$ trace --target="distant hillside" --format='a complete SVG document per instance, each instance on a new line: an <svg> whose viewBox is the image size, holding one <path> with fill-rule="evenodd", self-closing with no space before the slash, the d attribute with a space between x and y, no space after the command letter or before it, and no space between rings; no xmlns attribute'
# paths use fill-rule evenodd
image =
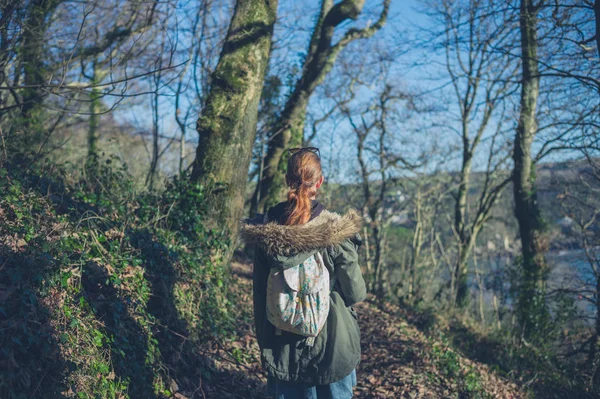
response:
<svg viewBox="0 0 600 399"><path fill-rule="evenodd" d="M579 160L539 164L536 168L538 197L544 219L548 222L551 233L551 247L556 249L565 247L577 248L579 244L572 236L573 223L565 214L565 210L561 203L561 196L566 190L584 195L587 188L580 179L593 171L586 159ZM492 217L480 236L482 242L490 242L492 247L514 247L518 237L518 227L513 214L514 205L512 184L509 183L494 208ZM360 209L362 202L362 186L358 184L333 184L319 194L321 201L334 209L342 209L352 206ZM406 202L409 193L405 193L397 187L391 187L386 194L386 213L394 226L410 228L413 224L410 208ZM485 177L484 172L473 172L469 192L471 206L478 200ZM448 196L443 206L442 213L452 219L454 202L451 196ZM443 236L450 238L451 233L447 225L448 218L444 218L439 228ZM447 173L448 187L457 173ZM372 181L372 191L378 190L379 181Z"/></svg>

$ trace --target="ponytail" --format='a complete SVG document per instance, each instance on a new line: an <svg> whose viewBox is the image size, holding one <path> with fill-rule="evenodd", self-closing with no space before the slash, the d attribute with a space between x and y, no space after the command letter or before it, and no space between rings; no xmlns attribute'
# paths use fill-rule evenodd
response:
<svg viewBox="0 0 600 399"><path fill-rule="evenodd" d="M293 154L288 161L288 169L286 175L288 184L290 189L287 195L288 205L290 212L285 224L288 225L298 225L306 223L310 220L311 212L311 197L315 196L317 192L316 185L322 175L321 167L319 158L315 153L308 151L304 151Z"/></svg>
<svg viewBox="0 0 600 399"><path fill-rule="evenodd" d="M311 213L311 202L310 197L316 194L316 189L313 187L308 189L305 184L301 184L299 187L290 189L287 195L288 203L293 204L293 208L286 222L287 225L293 225L304 224L310 219Z"/></svg>

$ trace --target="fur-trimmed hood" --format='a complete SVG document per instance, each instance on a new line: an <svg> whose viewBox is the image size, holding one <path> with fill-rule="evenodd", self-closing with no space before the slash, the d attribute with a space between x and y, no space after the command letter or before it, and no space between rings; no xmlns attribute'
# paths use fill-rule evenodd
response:
<svg viewBox="0 0 600 399"><path fill-rule="evenodd" d="M346 239L354 237L360 230L362 226L362 218L356 210L351 209L343 215L325 210L313 219L302 225L281 225L274 222L269 222L265 224L254 224L247 222L243 222L240 228L240 237L248 243L255 243L261 246L267 254L274 256L286 256L321 249L338 244Z"/></svg>

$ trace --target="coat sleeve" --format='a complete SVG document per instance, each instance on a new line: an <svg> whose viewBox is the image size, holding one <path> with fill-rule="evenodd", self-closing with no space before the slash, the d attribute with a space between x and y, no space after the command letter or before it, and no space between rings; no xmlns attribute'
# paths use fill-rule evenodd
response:
<svg viewBox="0 0 600 399"><path fill-rule="evenodd" d="M362 243L360 236L358 233L353 237L345 240L338 245L338 249L334 258L334 271L346 306L351 306L358 302L363 301L366 297L366 285L361 272L358 257L358 249Z"/></svg>

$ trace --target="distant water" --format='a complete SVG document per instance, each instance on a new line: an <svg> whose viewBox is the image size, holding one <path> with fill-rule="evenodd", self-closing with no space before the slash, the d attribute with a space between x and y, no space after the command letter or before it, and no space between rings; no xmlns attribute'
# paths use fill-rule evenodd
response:
<svg viewBox="0 0 600 399"><path fill-rule="evenodd" d="M598 309L588 301L584 299L585 296L592 297L592 292L595 292L597 278L594 272L593 267L585 251L585 250L558 251L551 252L546 256L551 269L548 284L549 289L554 289L561 288L575 291L580 293L575 295L578 311L589 318L588 322L592 323ZM593 256L600 260L600 248L593 248ZM598 270L599 265L595 264L596 270Z"/></svg>
<svg viewBox="0 0 600 399"><path fill-rule="evenodd" d="M597 310L595 306L585 299L586 295L590 297L596 288L596 278L591 264L584 249L572 250L551 251L546 254L546 259L549 265L550 270L547 283L548 292L567 291L575 301L575 305L578 314L585 318L589 324L593 324ZM499 256L479 261L479 267L484 270L483 296L486 307L492 307L494 294L508 291L510 282L504 272L514 261L513 257L503 256ZM479 296L479 285L474 273L474 264L472 263L469 281L475 293ZM593 249L596 257L600 258L600 247ZM504 303L509 306L513 305L510 299L506 299Z"/></svg>
<svg viewBox="0 0 600 399"><path fill-rule="evenodd" d="M577 313L583 318L587 318L586 322L592 325L596 316L596 308L577 293L590 296L595 290L596 278L584 250L563 250L549 252L545 255L550 268L547 285L549 291L555 291L561 289L572 291ZM506 271L511 268L514 262L514 257L505 255L497 255L493 256L477 256L477 267L480 271L482 289L481 294L479 280L475 272L475 263L471 261L469 272L468 281L472 294L475 298L474 305L478 306L480 294L483 300L486 313L493 312L495 295L500 306L512 307L512 301L507 294L510 289L510 281ZM441 266L435 272L435 277L430 281L433 289L449 279L449 272L445 266ZM391 271L389 278L390 284L393 286L404 279L399 269ZM600 246L594 250L596 255L600 258ZM582 291L587 289L588 293Z"/></svg>

